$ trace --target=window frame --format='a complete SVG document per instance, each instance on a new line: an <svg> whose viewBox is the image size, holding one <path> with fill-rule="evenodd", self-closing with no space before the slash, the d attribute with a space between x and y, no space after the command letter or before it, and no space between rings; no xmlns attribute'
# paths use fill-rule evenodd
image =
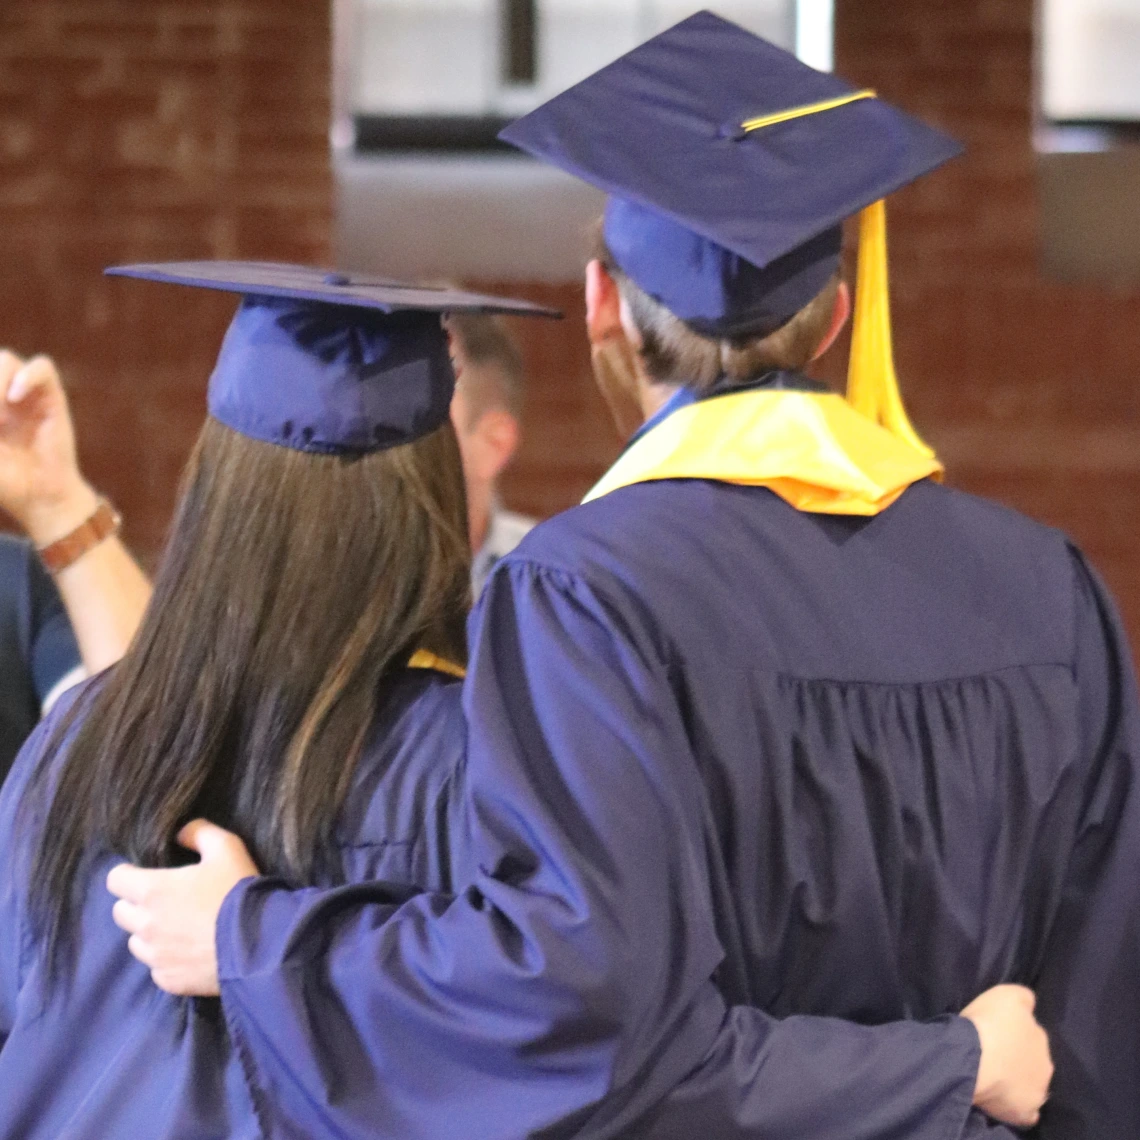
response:
<svg viewBox="0 0 1140 1140"><path fill-rule="evenodd" d="M382 114L358 111L352 104L356 45L355 24L361 0L333 0L333 122L331 132L333 148L340 153L374 157L425 154L518 155L518 151L498 139L498 133L516 117L508 114ZM834 0L789 0L794 10L792 14L797 51L816 67L830 71L834 55ZM525 85L513 84L504 76L503 91L526 90ZM520 0L501 0L507 6ZM521 0L528 3L537 3L541 0Z"/></svg>

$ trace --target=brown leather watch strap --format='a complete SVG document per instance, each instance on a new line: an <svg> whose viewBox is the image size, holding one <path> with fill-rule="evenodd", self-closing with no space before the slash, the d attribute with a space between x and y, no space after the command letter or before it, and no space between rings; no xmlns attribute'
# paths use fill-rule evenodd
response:
<svg viewBox="0 0 1140 1140"><path fill-rule="evenodd" d="M72 531L59 539L38 550L39 557L48 571L53 574L57 574L71 565L90 550L118 531L121 525L121 517L108 500L102 498L93 514Z"/></svg>

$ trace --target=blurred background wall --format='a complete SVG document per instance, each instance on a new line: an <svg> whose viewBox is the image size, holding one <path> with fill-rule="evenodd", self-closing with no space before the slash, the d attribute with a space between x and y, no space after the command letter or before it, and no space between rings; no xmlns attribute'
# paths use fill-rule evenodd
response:
<svg viewBox="0 0 1140 1140"><path fill-rule="evenodd" d="M162 542L181 466L202 420L206 379L234 301L221 295L103 279L101 269L116 262L200 257L323 260L328 256L332 201L328 159L329 37L327 7L318 0L4 0L0 5L0 343L23 353L42 351L56 356L72 396L86 472L124 513L126 540L149 560Z"/></svg>
<svg viewBox="0 0 1140 1140"><path fill-rule="evenodd" d="M205 379L233 302L223 298L99 278L106 263L180 257L244 257L326 262L331 255L332 193L328 145L331 38L327 3L311 0L4 0L0 16L0 341L24 352L48 351L59 359L72 393L86 469L125 512L127 538L148 558L160 545L179 470L202 415ZM1140 633L1140 295L1047 279L1040 268L1040 221L1032 144L1033 6L1026 0L837 0L836 69L965 139L970 154L947 171L899 195L891 208L898 366L915 418L942 452L954 484L1003 500L1069 532L1090 552L1121 600L1135 637ZM505 482L509 506L543 515L573 504L616 452L617 445L591 384L576 287L482 281L562 306L568 317L560 326L519 325L531 378L522 454Z"/></svg>

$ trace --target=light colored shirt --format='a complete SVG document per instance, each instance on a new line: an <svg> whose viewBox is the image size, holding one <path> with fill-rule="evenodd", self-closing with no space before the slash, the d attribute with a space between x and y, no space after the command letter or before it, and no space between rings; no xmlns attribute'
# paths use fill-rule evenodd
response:
<svg viewBox="0 0 1140 1140"><path fill-rule="evenodd" d="M473 598L477 600L494 565L517 546L525 536L536 524L537 520L527 516L506 510L495 504L492 509L487 535L481 548L474 556L472 564L472 584Z"/></svg>

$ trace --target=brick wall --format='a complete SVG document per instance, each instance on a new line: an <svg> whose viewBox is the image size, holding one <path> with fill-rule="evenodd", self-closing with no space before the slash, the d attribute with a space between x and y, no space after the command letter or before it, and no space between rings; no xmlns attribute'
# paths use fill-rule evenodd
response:
<svg viewBox="0 0 1140 1140"><path fill-rule="evenodd" d="M328 256L331 198L327 148L330 56L327 6L317 0L2 0L0 21L0 342L23 352L46 351L57 357L70 388L87 473L124 509L127 538L148 558L160 544L173 499L175 478L201 420L205 381L233 302L230 298L100 278L102 267L116 262L193 257L257 257L320 261Z"/></svg>

